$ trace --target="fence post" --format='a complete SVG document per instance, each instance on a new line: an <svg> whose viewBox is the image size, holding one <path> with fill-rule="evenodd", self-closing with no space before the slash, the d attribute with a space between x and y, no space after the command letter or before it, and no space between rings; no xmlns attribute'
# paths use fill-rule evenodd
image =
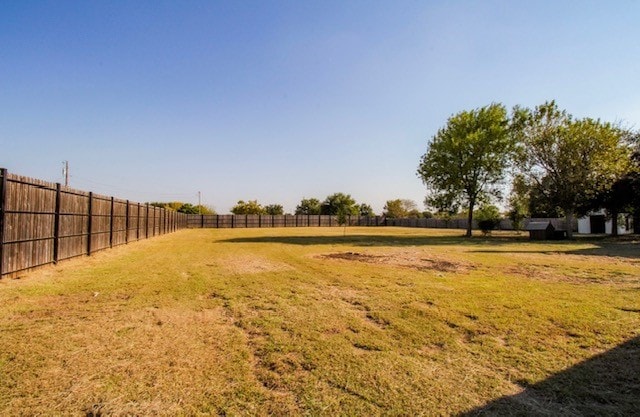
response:
<svg viewBox="0 0 640 417"><path fill-rule="evenodd" d="M109 243L109 247L112 248L113 246L114 223L114 197L111 197L110 212L110 226Z"/></svg>
<svg viewBox="0 0 640 417"><path fill-rule="evenodd" d="M200 214L201 219L200 220L200 228L204 228L204 214Z"/></svg>
<svg viewBox="0 0 640 417"><path fill-rule="evenodd" d="M216 229L219 229L219 221L220 215L216 214Z"/></svg>
<svg viewBox="0 0 640 417"><path fill-rule="evenodd" d="M5 212L7 183L7 179L8 171L4 168L0 168L0 176L2 177L0 180L0 279L4 273L4 240L5 218Z"/></svg>
<svg viewBox="0 0 640 417"><path fill-rule="evenodd" d="M137 209L138 207L137 216L137 223L136 236L136 240L140 240L140 236L141 220L141 204L139 203L137 203Z"/></svg>
<svg viewBox="0 0 640 417"><path fill-rule="evenodd" d="M129 200L126 200L126 208L125 213L126 217L125 224L125 244L128 244L129 240L129 235L130 221L129 216L130 218L130 204Z"/></svg>
<svg viewBox="0 0 640 417"><path fill-rule="evenodd" d="M53 253L53 262L57 263L59 259L59 248L60 228L60 224L61 188L61 184L56 182L56 195L54 217L54 230Z"/></svg>
<svg viewBox="0 0 640 417"><path fill-rule="evenodd" d="M145 239L148 239L149 235L149 203L146 203L146 211L145 230Z"/></svg>
<svg viewBox="0 0 640 417"><path fill-rule="evenodd" d="M87 247L87 255L91 255L92 237L92 225L93 221L92 216L92 208L93 192L89 192L88 209L88 223L87 228L88 232Z"/></svg>

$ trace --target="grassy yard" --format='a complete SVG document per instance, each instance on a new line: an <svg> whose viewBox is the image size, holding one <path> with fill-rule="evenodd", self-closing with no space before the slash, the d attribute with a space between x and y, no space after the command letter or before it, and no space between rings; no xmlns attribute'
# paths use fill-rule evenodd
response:
<svg viewBox="0 0 640 417"><path fill-rule="evenodd" d="M632 415L640 410L640 242L612 240L532 243L524 236L502 235L464 240L460 231L390 228L349 228L345 238L341 228L186 230L29 273L19 279L0 281L0 415L464 415L485 414L588 415Z"/></svg>

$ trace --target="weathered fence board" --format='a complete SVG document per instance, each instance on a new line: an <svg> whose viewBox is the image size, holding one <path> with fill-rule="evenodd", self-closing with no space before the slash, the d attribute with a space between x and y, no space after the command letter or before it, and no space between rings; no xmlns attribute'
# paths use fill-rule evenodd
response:
<svg viewBox="0 0 640 417"><path fill-rule="evenodd" d="M152 206L64 187L58 184L7 173L7 169L0 169L0 277L9 276L25 270L79 256L90 255L97 251L187 228L262 228L285 227L339 227L338 216L318 215L188 215ZM349 216L346 223L351 226L388 226L466 229L467 219L395 219L378 216ZM564 219L547 219L558 229L566 229ZM511 222L503 219L498 229L512 229ZM530 219L523 222L523 227L529 222L541 219Z"/></svg>
<svg viewBox="0 0 640 417"><path fill-rule="evenodd" d="M340 225L337 216L321 215L210 215L188 214L183 223L189 228L264 228L287 227L334 227ZM384 226L384 218L379 216L372 217L356 216L349 216L346 223L350 226Z"/></svg>
<svg viewBox="0 0 640 417"><path fill-rule="evenodd" d="M187 215L176 212L73 189L58 184L8 173L6 169L0 169L0 277L10 276L25 270L71 258L84 255L130 242L175 231L187 227Z"/></svg>

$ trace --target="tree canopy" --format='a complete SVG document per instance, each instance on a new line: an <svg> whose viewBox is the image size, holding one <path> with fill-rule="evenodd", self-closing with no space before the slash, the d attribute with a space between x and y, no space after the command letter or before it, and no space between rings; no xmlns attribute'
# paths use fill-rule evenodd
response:
<svg viewBox="0 0 640 417"><path fill-rule="evenodd" d="M171 202L156 202L148 203L152 206L163 208L176 211L181 213L190 214L206 214L210 215L216 213L213 207L204 205L194 205L189 203L185 203L177 201Z"/></svg>
<svg viewBox="0 0 640 417"><path fill-rule="evenodd" d="M621 213L631 213L634 217L634 233L640 232L640 149L638 148L637 137L635 137L636 144L636 148L631 157L631 168L620 178L614 182L610 189L604 191L597 197L593 204L594 208L605 208L612 221L612 235L617 235L618 225L618 215Z"/></svg>
<svg viewBox="0 0 640 417"><path fill-rule="evenodd" d="M361 216L366 217L375 216L375 214L372 208L369 204L363 203L361 203L358 207L358 214Z"/></svg>
<svg viewBox="0 0 640 417"><path fill-rule="evenodd" d="M295 214L302 215L319 215L321 211L321 204L319 200L315 198L303 198L298 206L296 207Z"/></svg>
<svg viewBox="0 0 640 417"><path fill-rule="evenodd" d="M417 209L417 205L415 201L408 199L396 199L392 200L387 200L385 204L383 213L385 217L392 218L401 218L412 217L416 217L416 213L418 213L418 217L420 217L420 213Z"/></svg>
<svg viewBox="0 0 640 417"><path fill-rule="evenodd" d="M340 214L349 215L358 215L359 209L351 195L339 192L328 196L321 205L321 214L326 215L336 215Z"/></svg>
<svg viewBox="0 0 640 417"><path fill-rule="evenodd" d="M243 200L239 200L235 206L231 210L232 213L237 215L262 214L267 214L265 208L256 201L258 200L250 200L246 202Z"/></svg>
<svg viewBox="0 0 640 417"><path fill-rule="evenodd" d="M418 170L418 175L427 187L427 197L425 201L428 205L441 211L461 205L468 207L468 224L465 236L471 237L473 210L478 202L488 200L493 196L499 195L498 185L503 179L513 151L515 147L515 142L509 130L509 123L506 110L503 105L494 103L474 110L464 111L450 117L445 127L441 128L429 143L427 151L422 157Z"/></svg>
<svg viewBox="0 0 640 417"><path fill-rule="evenodd" d="M575 214L584 215L593 205L593 200L607 190L630 169L630 149L627 141L629 132L611 124L588 118L582 119L575 119L565 111L559 109L554 101L549 101L531 110L519 107L514 110L514 128L519 144L519 154L518 161L521 172L527 176L531 185L540 196L552 206L560 208L566 217L568 237L572 237L572 226Z"/></svg>
<svg viewBox="0 0 640 417"><path fill-rule="evenodd" d="M264 210L266 214L273 215L282 215L284 214L284 210L282 205L278 204L269 204L264 207Z"/></svg>

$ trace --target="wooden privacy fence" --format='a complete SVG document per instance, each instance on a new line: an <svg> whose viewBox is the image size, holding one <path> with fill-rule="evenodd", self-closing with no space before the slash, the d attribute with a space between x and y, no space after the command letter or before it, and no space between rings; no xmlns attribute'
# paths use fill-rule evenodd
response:
<svg viewBox="0 0 640 417"><path fill-rule="evenodd" d="M325 227L340 226L337 216L315 215L189 215L166 209L95 194L62 186L58 184L7 173L6 169L0 168L0 278L17 274L25 270L79 256L92 254L97 251L186 228L260 228L283 227ZM348 226L387 226L464 229L467 223L466 219L396 219L379 216L348 216L347 222ZM551 222L558 229L564 229L564 219L543 219ZM512 229L511 223L504 219L498 228L504 230ZM523 226L528 222L542 219L526 219ZM572 227L577 231L577 221Z"/></svg>
<svg viewBox="0 0 640 417"><path fill-rule="evenodd" d="M190 214L187 218L187 224L189 228L261 228L284 227L327 227L340 226L338 220L338 216L322 215L206 215ZM369 217L361 216L347 216L347 225L352 226L384 226L384 218L379 216L373 216Z"/></svg>
<svg viewBox="0 0 640 417"><path fill-rule="evenodd" d="M0 169L0 277L16 274L25 270L79 256L92 254L97 251L175 231L187 227L187 215L173 211L69 188L62 185L7 173L7 169Z"/></svg>
<svg viewBox="0 0 640 417"><path fill-rule="evenodd" d="M408 227L438 228L459 229L466 229L468 223L468 219L448 219L426 218L387 218L385 225L389 226ZM566 230L566 222L564 218L528 218L523 220L521 227L523 230L529 222L546 221L551 222L556 229ZM514 230L511 220L502 219L496 228L498 230ZM473 220L472 225L472 229L478 229L477 221ZM577 219L573 224L573 230L577 232Z"/></svg>

